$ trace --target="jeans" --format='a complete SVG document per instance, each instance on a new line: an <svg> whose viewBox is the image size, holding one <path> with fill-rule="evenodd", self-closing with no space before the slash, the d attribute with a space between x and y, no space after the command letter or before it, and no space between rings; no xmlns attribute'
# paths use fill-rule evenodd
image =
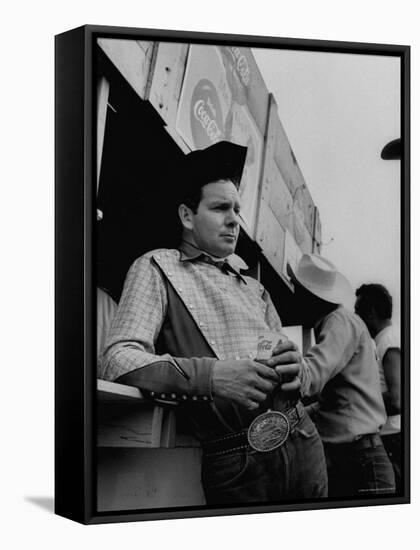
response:
<svg viewBox="0 0 420 550"><path fill-rule="evenodd" d="M382 443L368 448L360 448L356 445L350 444L325 444L325 450L328 472L328 497L341 497L382 495L395 493L395 480L392 466L384 447Z"/></svg>
<svg viewBox="0 0 420 550"><path fill-rule="evenodd" d="M258 452L249 447L245 449L234 450L216 455L203 455L202 468L202 482L207 504L227 504L290 501L297 499L313 499L327 496L327 477L326 466L322 443L313 423L306 413L292 431L286 441L281 447L269 452Z"/></svg>
<svg viewBox="0 0 420 550"><path fill-rule="evenodd" d="M394 470L396 488L396 492L400 494L401 488L401 456L402 452L401 445L401 434L400 432L391 434L381 436L385 449L387 452Z"/></svg>

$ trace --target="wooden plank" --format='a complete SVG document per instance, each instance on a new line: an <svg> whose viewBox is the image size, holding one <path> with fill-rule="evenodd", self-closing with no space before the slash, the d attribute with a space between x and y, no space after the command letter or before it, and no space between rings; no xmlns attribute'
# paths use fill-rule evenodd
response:
<svg viewBox="0 0 420 550"><path fill-rule="evenodd" d="M273 172L272 162L274 162L282 176L283 181L289 189L294 206L298 201L298 208L302 211L304 223L312 236L315 206L312 198L285 131L279 119L277 105L273 96L270 96L270 106L269 123L267 137L267 153L265 167L265 171L269 174ZM287 228L292 230L292 226Z"/></svg>
<svg viewBox="0 0 420 550"><path fill-rule="evenodd" d="M293 201L289 190L285 183L281 174L274 162L270 162L265 173L265 179L267 179L270 190L269 189L268 203L276 218L284 229L290 229L292 225L293 209Z"/></svg>
<svg viewBox="0 0 420 550"><path fill-rule="evenodd" d="M127 405L124 405L113 403L108 403L105 410L99 410L98 415L98 424L97 443L99 447L124 447L157 448L161 446L162 423L163 419L164 411L163 407L151 405L150 407Z"/></svg>
<svg viewBox="0 0 420 550"><path fill-rule="evenodd" d="M139 389L134 387L98 379L97 383L98 405L98 434L97 445L103 447L147 447L152 448L161 446L162 428L165 413L165 409L144 398Z"/></svg>
<svg viewBox="0 0 420 550"><path fill-rule="evenodd" d="M300 206L301 202L295 199L293 207L293 224L290 232L293 236L296 243L301 247L305 240L305 233L307 232L304 215L302 210ZM300 190L297 196L300 196Z"/></svg>
<svg viewBox="0 0 420 550"><path fill-rule="evenodd" d="M302 255L302 252L291 233L286 230L285 233L284 250L282 272L287 283L292 287L289 277L287 273L287 264L289 264L296 273L298 263Z"/></svg>
<svg viewBox="0 0 420 550"><path fill-rule="evenodd" d="M178 432L176 436L175 447L180 448L200 448L201 450L201 445L199 441L193 436L189 434L179 433Z"/></svg>
<svg viewBox="0 0 420 550"><path fill-rule="evenodd" d="M279 169L290 191L294 205L300 209L303 217L303 221L310 233L312 233L313 227L314 212L315 206L298 164L294 162L295 157L291 149L284 145L279 148L279 144L283 139L287 139L286 135L279 132L276 137L276 149L274 155L275 164ZM281 155L278 154L281 150Z"/></svg>
<svg viewBox="0 0 420 550"><path fill-rule="evenodd" d="M288 229L293 232L293 199L289 186L285 180L281 168L276 161L276 152L280 122L278 116L276 103L273 96L270 94L270 110L267 129L265 154L264 158L262 179L261 200L269 205L275 216L284 229Z"/></svg>
<svg viewBox="0 0 420 550"><path fill-rule="evenodd" d="M169 43L161 42L156 45L157 49L156 58L151 79L151 84L150 89L147 94L147 98L169 127L175 128L175 124L178 105L188 52L189 45L185 44Z"/></svg>
<svg viewBox="0 0 420 550"><path fill-rule="evenodd" d="M319 210L316 206L315 208L314 225L314 229L313 233L314 237L314 252L320 254L322 242L322 228Z"/></svg>
<svg viewBox="0 0 420 550"><path fill-rule="evenodd" d="M175 410L171 409L165 409L162 422L160 448L168 448L175 447L176 441L176 415Z"/></svg>
<svg viewBox="0 0 420 550"><path fill-rule="evenodd" d="M315 207L313 201L291 148L286 134L281 124L278 114L277 106L273 96L271 96L269 120L267 132L267 144L263 177L263 192L262 199L267 201L282 226L290 231L298 245L305 251L311 252L312 248L310 244L312 237L314 213ZM309 230L310 239L307 234Z"/></svg>
<svg viewBox="0 0 420 550"><path fill-rule="evenodd" d="M139 389L134 387L115 383L104 380L98 380L98 399L99 433L98 442L99 446L124 447L157 447L168 448L177 446L184 447L200 447L199 443L194 437L184 434L178 434L176 430L176 414L174 409L155 405L149 400L143 397Z"/></svg>
<svg viewBox="0 0 420 550"><path fill-rule="evenodd" d="M231 135L230 139L235 143L243 145L248 148L245 164L239 189L239 194L241 202L241 217L244 222L244 228L251 239L255 239L255 224L256 220L262 175L264 152L264 134L261 133L254 119L247 106L236 105L233 110Z"/></svg>
<svg viewBox="0 0 420 550"><path fill-rule="evenodd" d="M170 508L184 506L202 506L206 504L201 483L201 448L149 449L131 449L99 448L98 453L98 486L97 500L98 512L145 509Z"/></svg>
<svg viewBox="0 0 420 550"><path fill-rule="evenodd" d="M138 388L112 382L106 380L98 379L97 384L98 398L100 402L127 402L146 403L150 405L150 400L145 399Z"/></svg>
<svg viewBox="0 0 420 550"><path fill-rule="evenodd" d="M304 216L305 224L310 234L312 235L314 226L315 209L315 205L309 190L306 186L302 190L302 208Z"/></svg>
<svg viewBox="0 0 420 550"><path fill-rule="evenodd" d="M303 230L303 239L299 246L300 246L301 251L304 253L312 253L313 245L313 241L312 236L309 232L305 226Z"/></svg>
<svg viewBox="0 0 420 550"><path fill-rule="evenodd" d="M265 214L267 205L282 228L290 232L295 244L299 245L302 252L312 252L312 235L314 204L298 167L293 167L294 163L292 156L283 164L282 158L278 155L279 147L285 150L289 147L287 139L278 117L277 108L274 98L271 97L269 122L267 130L266 151L263 172L263 179L258 226L271 223ZM276 232L274 228L262 227L257 228L258 241L268 259L273 266L278 261L274 257L273 247L264 236L273 233L273 239ZM283 263L280 270L275 269L285 275ZM285 177L289 177L289 185L286 184ZM309 229L307 223L312 224Z"/></svg>
<svg viewBox="0 0 420 550"><path fill-rule="evenodd" d="M285 230L279 223L271 209L264 201L261 201L260 206L260 212L257 230L257 241L261 248L264 255L279 275L283 276L284 252Z"/></svg>
<svg viewBox="0 0 420 550"><path fill-rule="evenodd" d="M277 107L274 97L271 102L270 122L273 126L274 138L274 145L273 156L276 163L283 176L284 180L289 188L293 199L297 189L305 185L305 181L301 172L285 131L278 116Z"/></svg>
<svg viewBox="0 0 420 550"><path fill-rule="evenodd" d="M121 39L99 38L97 43L119 71L142 99L145 98L146 87L148 79L154 44L155 43L151 42Z"/></svg>
<svg viewBox="0 0 420 550"><path fill-rule="evenodd" d="M259 69L250 48L238 46L223 46L218 48L222 55L226 72L227 79L232 95L232 100L240 104L247 104L248 108L254 119L262 135L265 136L267 118L267 114L269 106L269 93Z"/></svg>

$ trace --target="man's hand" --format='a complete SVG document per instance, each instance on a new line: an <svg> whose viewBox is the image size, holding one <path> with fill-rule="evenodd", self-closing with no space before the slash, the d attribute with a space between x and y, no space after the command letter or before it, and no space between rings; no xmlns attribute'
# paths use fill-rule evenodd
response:
<svg viewBox="0 0 420 550"><path fill-rule="evenodd" d="M282 391L294 391L299 389L301 385L300 376L302 365L302 356L294 343L290 341L288 341L277 344L273 351L273 356L265 362L268 366L273 367L278 376L280 386Z"/></svg>
<svg viewBox="0 0 420 550"><path fill-rule="evenodd" d="M251 410L258 408L259 404L264 401L267 397L279 383L279 379L274 369L252 360L248 359L242 360L232 360L216 361L213 372L213 391L216 396L233 401L237 404Z"/></svg>

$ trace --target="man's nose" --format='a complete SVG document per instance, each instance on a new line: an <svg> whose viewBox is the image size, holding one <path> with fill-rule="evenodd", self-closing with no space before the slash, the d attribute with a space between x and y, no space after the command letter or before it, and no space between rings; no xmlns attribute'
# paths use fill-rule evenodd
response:
<svg viewBox="0 0 420 550"><path fill-rule="evenodd" d="M237 213L233 210L232 210L227 213L226 223L227 225L236 226L239 224L239 218Z"/></svg>

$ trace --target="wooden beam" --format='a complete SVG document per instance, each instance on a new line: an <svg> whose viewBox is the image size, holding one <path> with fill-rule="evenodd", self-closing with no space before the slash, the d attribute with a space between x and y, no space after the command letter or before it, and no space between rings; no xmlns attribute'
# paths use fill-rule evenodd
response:
<svg viewBox="0 0 420 550"><path fill-rule="evenodd" d="M144 398L141 392L138 388L134 387L98 379L97 384L98 396L99 402L131 402L146 403L150 405L152 403Z"/></svg>

